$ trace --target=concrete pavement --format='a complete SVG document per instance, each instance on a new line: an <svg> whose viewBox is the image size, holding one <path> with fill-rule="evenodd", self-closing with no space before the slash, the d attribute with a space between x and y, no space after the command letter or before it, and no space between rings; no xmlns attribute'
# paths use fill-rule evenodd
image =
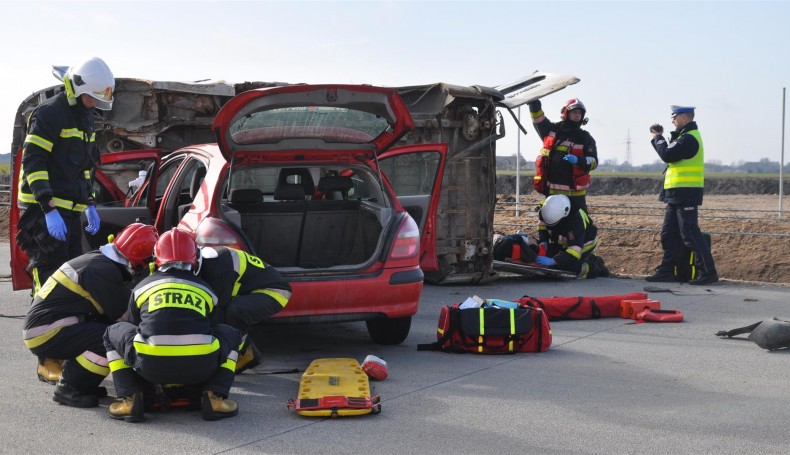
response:
<svg viewBox="0 0 790 455"><path fill-rule="evenodd" d="M546 353L494 356L464 355L416 351L416 344L434 341L439 309L473 294L486 298L516 299L526 294L535 296L620 294L643 290L645 281L613 278L584 281L545 281L510 277L485 286L426 286L409 338L400 346L383 347L370 344L364 323L261 327L254 335L266 358L264 368L238 376L231 396L240 403L240 416L217 422L203 422L197 412L179 411L147 414L147 421L137 425L112 420L106 415L111 398L103 399L99 408L83 410L64 407L51 401L52 386L35 380L35 360L21 342L22 318L30 302L26 291L13 292L9 281L0 281L0 432L0 453L222 453L365 454L388 453L421 454L431 453L640 454L787 454L790 448L786 433L790 415L790 350L768 352L747 341L720 339L713 334L774 316L790 317L790 292L787 288L724 283L700 289L686 285L669 285L678 294L650 293L663 307L683 310L687 320L681 324L632 324L622 318L553 322L553 347ZM287 399L295 397L301 373L267 374L277 370L304 369L311 360L321 357L353 357L360 360L372 353L389 362L390 378L373 384L383 400L380 415L340 419L304 418L285 408ZM7 245L0 244L0 276L7 265Z"/></svg>

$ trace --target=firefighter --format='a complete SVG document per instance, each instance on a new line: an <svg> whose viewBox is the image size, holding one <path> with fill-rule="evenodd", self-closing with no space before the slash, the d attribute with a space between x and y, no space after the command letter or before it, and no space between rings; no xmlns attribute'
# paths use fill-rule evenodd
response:
<svg viewBox="0 0 790 455"><path fill-rule="evenodd" d="M586 116L586 107L577 97L566 102L561 111L561 122L553 123L546 117L542 109L540 100L529 102L529 107L534 126L543 143L538 160L539 166L536 166L535 189L547 196L557 194L562 194L568 196L574 210L581 209L587 212L586 191L590 184L590 171L597 168L598 160L596 143L591 134L580 127L588 123Z"/></svg>
<svg viewBox="0 0 790 455"><path fill-rule="evenodd" d="M27 314L23 334L24 343L39 359L37 374L40 380L57 384L53 396L54 401L71 407L93 407L98 405L98 397L106 395L106 389L98 387L109 372L102 335L110 324L125 317L134 273L142 274L146 268L146 259L151 257L158 234L153 226L136 223L125 228L114 240L95 251L84 254L66 262L51 275L36 295L33 303ZM65 359L61 367L60 362L53 359Z"/></svg>
<svg viewBox="0 0 790 455"><path fill-rule="evenodd" d="M242 334L242 346L236 368L237 374L261 364L261 355L247 333L250 327L261 322L279 312L285 307L291 295L291 287L283 278L279 271L259 258L240 250L224 247L206 247L201 249L200 277L207 282L218 297L219 320L238 329Z"/></svg>
<svg viewBox="0 0 790 455"><path fill-rule="evenodd" d="M100 222L92 193L91 172L100 157L95 142L94 109L111 110L115 80L108 66L100 58L92 58L69 68L55 67L52 72L64 82L63 91L35 108L28 120L19 179L18 205L23 211L18 223L19 231L17 242L30 258L27 268L34 281L33 296L53 272L64 262L81 254L82 239L80 213L85 212L88 222L85 230L92 235L98 233Z"/></svg>
<svg viewBox="0 0 790 455"><path fill-rule="evenodd" d="M120 322L108 327L104 337L110 369L117 394L121 399L109 406L110 417L131 422L138 422L144 419L143 391L146 383L161 385L178 384L186 386L198 385L202 388L201 405L202 417L208 421L238 415L237 402L227 399L233 381L241 336L237 329L224 324L214 324L216 297L207 283L196 275L199 253L196 243L188 233L175 228L162 235L156 243L154 254L157 270L134 288L129 303L129 322Z"/></svg>
<svg viewBox="0 0 790 455"><path fill-rule="evenodd" d="M569 198L564 195L552 195L547 198L539 208L539 223L538 227L540 256L538 255L535 262L542 266L555 268L575 273L579 279L592 278L599 276L609 276L602 259L593 254L598 243L596 238L597 230L591 219L583 209L573 209Z"/></svg>

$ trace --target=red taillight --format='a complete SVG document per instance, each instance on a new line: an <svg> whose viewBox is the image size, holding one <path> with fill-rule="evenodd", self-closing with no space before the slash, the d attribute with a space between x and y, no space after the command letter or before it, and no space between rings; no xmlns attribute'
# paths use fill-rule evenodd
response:
<svg viewBox="0 0 790 455"><path fill-rule="evenodd" d="M237 233L223 221L216 218L208 217L201 222L196 230L195 237L196 241L199 246L226 246L238 249L244 249L243 243Z"/></svg>
<svg viewBox="0 0 790 455"><path fill-rule="evenodd" d="M411 258L417 258L419 254L420 239L419 234L419 228L411 216L406 216L399 228L393 245L389 255L389 260L401 260Z"/></svg>

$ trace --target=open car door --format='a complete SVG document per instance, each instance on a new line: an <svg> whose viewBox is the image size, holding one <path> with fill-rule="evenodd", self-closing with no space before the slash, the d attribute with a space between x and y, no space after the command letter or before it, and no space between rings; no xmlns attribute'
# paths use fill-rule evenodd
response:
<svg viewBox="0 0 790 455"><path fill-rule="evenodd" d="M95 171L93 188L97 203L97 209L101 222L100 231L95 235L89 235L83 231L83 252L91 251L106 243L110 234L114 235L130 224L137 221L148 224L153 224L156 208L156 181L161 153L159 149L110 153L101 155L101 163ZM27 271L28 257L15 243L20 212L17 206L18 190L18 172L14 172L12 176L9 234L11 250L11 263L12 285L14 290L28 289L32 288L33 282ZM129 189L128 183L138 177L140 169L147 170L147 178L136 191ZM16 154L13 170L21 168L21 152ZM83 213L82 225L87 227L87 221Z"/></svg>
<svg viewBox="0 0 790 455"><path fill-rule="evenodd" d="M441 194L442 181L447 153L447 144L420 144L393 148L379 156L379 165L382 173L396 194L398 200L403 207L412 217L419 227L420 233L420 266L423 271L439 271L436 240L437 213Z"/></svg>

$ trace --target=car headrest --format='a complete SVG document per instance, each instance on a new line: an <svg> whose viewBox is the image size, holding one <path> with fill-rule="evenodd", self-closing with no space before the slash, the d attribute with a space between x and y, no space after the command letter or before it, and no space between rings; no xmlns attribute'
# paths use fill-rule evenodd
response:
<svg viewBox="0 0 790 455"><path fill-rule="evenodd" d="M275 190L273 197L275 200L292 201L305 200L305 192L303 186L300 184L292 184L287 183L279 185Z"/></svg>
<svg viewBox="0 0 790 455"><path fill-rule="evenodd" d="M260 189L254 188L238 188L236 189L232 189L229 196L229 202L234 203L250 203L261 202L263 198L263 195Z"/></svg>
<svg viewBox="0 0 790 455"><path fill-rule="evenodd" d="M343 192L347 191L353 187L353 183L350 177L335 175L329 175L323 177L319 180L318 187L319 190L325 193L335 191L339 191Z"/></svg>
<svg viewBox="0 0 790 455"><path fill-rule="evenodd" d="M287 176L295 175L300 177L300 185L303 187L304 195L312 195L315 190L314 182L312 176L308 168L281 168L278 180L278 187L283 185L290 184L287 180Z"/></svg>

